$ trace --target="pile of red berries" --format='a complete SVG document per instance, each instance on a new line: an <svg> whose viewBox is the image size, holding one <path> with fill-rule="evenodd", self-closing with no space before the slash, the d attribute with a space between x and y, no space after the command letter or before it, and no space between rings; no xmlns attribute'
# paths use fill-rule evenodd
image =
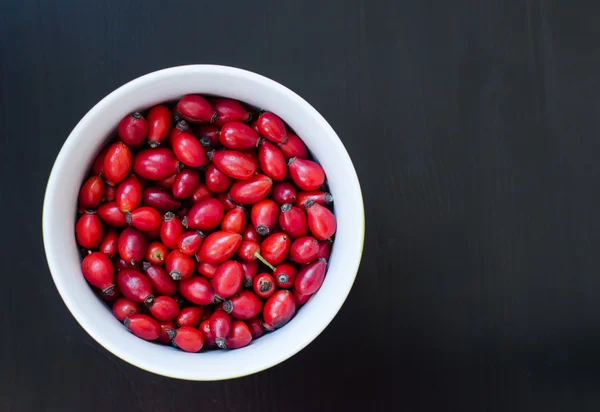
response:
<svg viewBox="0 0 600 412"><path fill-rule="evenodd" d="M197 352L204 348L241 348L268 331L282 327L323 283L336 224L335 217L328 207L334 199L325 190L325 174L320 165L311 160L305 144L274 113L262 112L253 122L256 113L235 100L186 95L173 106L167 104L154 106L144 115L137 112L125 117L118 126L118 139L105 147L95 160L79 194L79 216L75 228L77 241L84 252L82 267L84 277L104 300L111 303L114 316L137 336L146 340L172 344L187 352Z"/></svg>

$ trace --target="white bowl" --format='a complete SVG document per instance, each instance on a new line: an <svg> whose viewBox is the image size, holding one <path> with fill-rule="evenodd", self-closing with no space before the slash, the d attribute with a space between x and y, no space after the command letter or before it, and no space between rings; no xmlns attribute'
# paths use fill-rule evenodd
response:
<svg viewBox="0 0 600 412"><path fill-rule="evenodd" d="M296 354L318 336L339 311L351 288L359 266L364 241L364 215L362 195L354 167L343 145L333 129L313 107L295 93L274 81L254 73L230 67L207 65L192 65L171 68L151 73L131 81L105 97L87 113L70 134L56 160L48 182L43 211L43 236L48 263L57 288L69 310L85 330L99 343L118 357L145 370L169 377L193 380L218 380L243 376L269 368ZM286 326L255 341L243 349L193 354L144 341L136 337L114 318L108 306L96 296L81 274L80 257L74 234L78 191L94 158L113 133L119 121L128 113L149 108L155 104L176 99L188 93L210 94L233 98L278 114L295 130L325 169L331 193L334 197L338 229L325 281L321 288Z"/></svg>

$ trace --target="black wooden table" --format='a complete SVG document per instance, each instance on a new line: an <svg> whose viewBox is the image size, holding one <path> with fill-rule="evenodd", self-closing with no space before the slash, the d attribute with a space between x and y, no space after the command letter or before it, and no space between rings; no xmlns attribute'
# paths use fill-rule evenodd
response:
<svg viewBox="0 0 600 412"><path fill-rule="evenodd" d="M600 62L598 20L600 8L577 8L575 2L544 0L494 1L481 0L295 1L65 1L25 0L0 3L0 149L3 264L1 272L0 411L310 411L387 410L420 411L600 411L600 214ZM156 69L191 63L217 63L245 68L268 76L298 92L317 108L337 131L352 157L363 187L368 231L361 268L352 292L336 319L312 344L291 359L267 371L232 381L204 383L178 381L150 374L121 361L94 342L73 319L57 293L46 264L41 237L41 208L45 185L55 157L74 125L99 99L129 80Z"/></svg>

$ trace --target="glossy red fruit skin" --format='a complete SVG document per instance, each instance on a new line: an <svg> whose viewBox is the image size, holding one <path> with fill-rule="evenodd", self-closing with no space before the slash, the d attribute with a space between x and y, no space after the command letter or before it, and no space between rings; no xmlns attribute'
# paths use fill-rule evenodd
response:
<svg viewBox="0 0 600 412"><path fill-rule="evenodd" d="M243 283L244 287L251 288L253 280L258 273L258 267L259 269L258 261L254 260L249 262L240 262L244 270L244 281Z"/></svg>
<svg viewBox="0 0 600 412"><path fill-rule="evenodd" d="M154 185L155 184L157 188L164 189L168 189L170 193L171 191L176 178L176 174L172 174L174 175L167 177L167 178L154 181Z"/></svg>
<svg viewBox="0 0 600 412"><path fill-rule="evenodd" d="M230 187L233 182L233 179L222 172L212 163L208 165L205 174L205 183L207 187L211 192L216 193L222 193L227 191Z"/></svg>
<svg viewBox="0 0 600 412"><path fill-rule="evenodd" d="M118 136L124 143L131 147L139 147L146 139L148 132L148 124L146 120L138 111L123 118L118 127Z"/></svg>
<svg viewBox="0 0 600 412"><path fill-rule="evenodd" d="M254 292L248 289L242 289L240 292L229 300L224 302L224 309L234 318L242 320L246 320L257 316L263 309L264 303Z"/></svg>
<svg viewBox="0 0 600 412"><path fill-rule="evenodd" d="M129 212L137 208L141 202L143 192L142 187L135 175L129 175L119 183L117 187L115 199L120 210L124 212Z"/></svg>
<svg viewBox="0 0 600 412"><path fill-rule="evenodd" d="M225 347L229 349L236 349L244 347L250 344L252 340L252 334L250 329L246 323L242 321L234 321L231 327L231 331L225 342Z"/></svg>
<svg viewBox="0 0 600 412"><path fill-rule="evenodd" d="M220 150L212 153L212 162L222 173L234 179L243 180L249 179L256 173L257 169L256 165L253 160L246 155L238 151L230 150Z"/></svg>
<svg viewBox="0 0 600 412"><path fill-rule="evenodd" d="M245 181L236 181L231 187L229 193L231 200L239 204L254 204L266 197L269 193L273 184L272 180L267 175L258 174Z"/></svg>
<svg viewBox="0 0 600 412"><path fill-rule="evenodd" d="M196 267L196 261L192 257L187 255L183 253L179 250L172 250L167 257L166 262L166 270L171 277L175 280L182 280L187 279L192 276L195 271Z"/></svg>
<svg viewBox="0 0 600 412"><path fill-rule="evenodd" d="M108 150L110 146L106 146L102 148L102 149L96 157L93 164L92 163L91 171L91 175L98 175L103 174L104 166L104 159Z"/></svg>
<svg viewBox="0 0 600 412"><path fill-rule="evenodd" d="M251 333L252 339L257 339L265 334L265 330L262 324L262 319L259 317L253 317L245 322L249 329Z"/></svg>
<svg viewBox="0 0 600 412"><path fill-rule="evenodd" d="M127 213L126 218L128 223L132 226L142 231L146 232L153 231L157 229L161 226L161 216L159 212L152 208L147 206L143 206L136 209L131 212Z"/></svg>
<svg viewBox="0 0 600 412"><path fill-rule="evenodd" d="M297 198L295 202L294 201L295 206L303 208L305 207L307 201L312 200L316 203L325 206L333 203L333 197L330 193L319 190L313 191L302 191L297 194Z"/></svg>
<svg viewBox="0 0 600 412"><path fill-rule="evenodd" d="M279 216L279 224L282 230L293 238L303 237L307 235L309 231L308 223L306 213L301 209L290 204L281 205L281 213Z"/></svg>
<svg viewBox="0 0 600 412"><path fill-rule="evenodd" d="M176 156L171 149L163 147L157 148L150 148L142 150L135 155L133 161L133 171L142 178L150 180L162 180L171 177L177 173L179 163Z"/></svg>
<svg viewBox="0 0 600 412"><path fill-rule="evenodd" d="M212 315L209 320L209 324L212 334L215 338L215 342L217 346L224 349L225 347L225 340L229 334L231 327L232 323L231 319L228 314L223 311L215 311Z"/></svg>
<svg viewBox="0 0 600 412"><path fill-rule="evenodd" d="M99 247L99 251L111 258L115 257L118 253L118 238L119 236L117 232L113 230L106 233Z"/></svg>
<svg viewBox="0 0 600 412"><path fill-rule="evenodd" d="M147 241L143 233L136 229L130 227L123 230L120 235L118 241L118 248L120 257L132 265L138 262L141 262L145 255L147 248Z"/></svg>
<svg viewBox="0 0 600 412"><path fill-rule="evenodd" d="M222 145L229 149L240 150L254 149L257 147L260 137L255 130L243 123L237 122L230 122L223 125L220 132L219 138Z"/></svg>
<svg viewBox="0 0 600 412"><path fill-rule="evenodd" d="M187 224L190 229L205 231L205 232L210 231L218 227L224 215L224 208L221 202L214 198L208 198L194 204L187 214Z"/></svg>
<svg viewBox="0 0 600 412"><path fill-rule="evenodd" d="M272 113L266 112L259 116L256 124L258 128L261 135L267 139L277 144L285 142L287 139L287 131L285 125L281 119L276 115Z"/></svg>
<svg viewBox="0 0 600 412"><path fill-rule="evenodd" d="M111 261L108 256L101 252L94 252L86 255L82 262L82 271L85 279L93 286L100 289L105 295L112 295L114 291L114 269Z"/></svg>
<svg viewBox="0 0 600 412"><path fill-rule="evenodd" d="M331 251L332 242L328 240L324 240L326 241L320 241L319 244L319 251L317 255L317 258L324 258L325 260L329 260L330 255Z"/></svg>
<svg viewBox="0 0 600 412"><path fill-rule="evenodd" d="M280 211L279 207L273 200L267 199L263 199L252 206L251 213L251 220L258 234L265 236L269 234L274 229L278 222Z"/></svg>
<svg viewBox="0 0 600 412"><path fill-rule="evenodd" d="M271 296L275 291L275 282L274 278L269 273L264 272L259 274L254 278L253 283L253 289L258 296L265 299Z"/></svg>
<svg viewBox="0 0 600 412"><path fill-rule="evenodd" d="M157 342L165 344L168 344L171 340L171 339L168 332L169 331L175 330L176 327L173 321L167 321L165 322L159 322L159 324L161 328L161 333L158 339L157 338Z"/></svg>
<svg viewBox="0 0 600 412"><path fill-rule="evenodd" d="M200 201L208 198L213 197L213 194L204 183L199 183L196 187L190 198L193 203L196 203Z"/></svg>
<svg viewBox="0 0 600 412"><path fill-rule="evenodd" d="M278 265L273 273L274 278L277 286L282 289L289 289L293 287L295 282L296 276L298 269L294 265L287 263L283 263L285 264Z"/></svg>
<svg viewBox="0 0 600 412"><path fill-rule="evenodd" d="M182 309L175 319L176 325L180 327L186 326L195 327L199 324L203 315L204 311L203 307L199 306L191 306Z"/></svg>
<svg viewBox="0 0 600 412"><path fill-rule="evenodd" d="M170 212L167 212L165 215L160 227L160 237L162 242L167 248L172 249L176 249L178 240L181 235L185 232L185 228L182 223L181 219Z"/></svg>
<svg viewBox="0 0 600 412"><path fill-rule="evenodd" d="M314 238L309 236L305 236L297 239L291 244L289 252L290 258L293 261L299 264L305 264L310 262L316 259L319 252L319 242Z"/></svg>
<svg viewBox="0 0 600 412"><path fill-rule="evenodd" d="M135 302L143 303L148 306L151 305L154 298L152 294L152 287L149 279L140 272L130 269L123 269L118 271L116 277L116 284L123 296Z"/></svg>
<svg viewBox="0 0 600 412"><path fill-rule="evenodd" d="M158 147L166 138L168 136L171 129L172 119L171 111L164 105L157 105L150 109L148 116L148 144L152 147Z"/></svg>
<svg viewBox="0 0 600 412"><path fill-rule="evenodd" d="M172 192L175 197L181 199L185 199L189 197L193 194L200 182L200 177L198 171L195 169L187 167L180 171L177 175L172 188Z"/></svg>
<svg viewBox="0 0 600 412"><path fill-rule="evenodd" d="M216 126L213 124L208 124L203 124L195 125L194 130L196 136L199 140L203 147L216 148L220 146L219 136L220 132L220 127Z"/></svg>
<svg viewBox="0 0 600 412"><path fill-rule="evenodd" d="M162 243L158 241L154 241L149 244L145 256L145 260L153 265L160 266L164 266L166 258L168 251L167 247Z"/></svg>
<svg viewBox="0 0 600 412"><path fill-rule="evenodd" d="M228 194L224 193L220 193L217 198L223 204L225 211L229 211L239 206L230 199Z"/></svg>
<svg viewBox="0 0 600 412"><path fill-rule="evenodd" d="M193 135L183 132L173 139L172 147L175 155L180 162L188 166L198 168L208 164L208 158L199 141Z"/></svg>
<svg viewBox="0 0 600 412"><path fill-rule="evenodd" d="M151 207L155 209L160 213L165 213L169 211L177 210L181 206L181 202L175 198L172 194L162 189L155 187L149 187L144 189L141 203L142 205Z"/></svg>
<svg viewBox="0 0 600 412"><path fill-rule="evenodd" d="M244 278L244 270L241 264L233 260L229 260L221 264L217 270L212 280L213 287L217 296L224 299L228 298L236 294L242 286Z"/></svg>
<svg viewBox="0 0 600 412"><path fill-rule="evenodd" d="M293 317L296 311L296 302L292 293L287 290L279 290L272 295L265 303L263 311L263 326L268 330L278 329L288 323Z"/></svg>
<svg viewBox="0 0 600 412"><path fill-rule="evenodd" d="M116 300L113 305L112 308L113 315L122 323L127 317L135 314L140 313L140 309L139 305L135 302L129 299L121 297Z"/></svg>
<svg viewBox="0 0 600 412"><path fill-rule="evenodd" d="M336 231L337 226L335 217L331 211L325 207L319 204L308 201L306 205L306 209L308 220L308 224L310 231L314 237L321 241L329 239Z"/></svg>
<svg viewBox="0 0 600 412"><path fill-rule="evenodd" d="M111 202L115 200L116 196L116 192L117 188L116 187L112 185L106 184L105 186L104 193L104 197L107 202Z"/></svg>
<svg viewBox="0 0 600 412"><path fill-rule="evenodd" d="M92 176L83 184L80 190L78 199L79 203L79 207L81 211L86 210L93 209L97 207L103 199L105 191L105 186L104 182L101 177L97 176Z"/></svg>
<svg viewBox="0 0 600 412"><path fill-rule="evenodd" d="M177 103L176 108L177 113L179 113L182 118L193 123L205 123L214 122L217 118L217 113L206 99L198 95L186 95Z"/></svg>
<svg viewBox="0 0 600 412"><path fill-rule="evenodd" d="M145 340L150 341L157 340L161 333L161 328L159 323L154 319L147 315L143 314L135 314L126 318L124 321L125 326L136 336Z"/></svg>
<svg viewBox="0 0 600 412"><path fill-rule="evenodd" d="M104 159L103 174L108 183L113 184L113 185L118 183L128 175L132 167L132 155L130 149L122 142L116 142L111 145L108 150Z"/></svg>
<svg viewBox="0 0 600 412"><path fill-rule="evenodd" d="M198 273L209 279L213 278L218 268L218 265L214 265L209 263L203 262L199 262L197 265L196 270Z"/></svg>
<svg viewBox="0 0 600 412"><path fill-rule="evenodd" d="M104 231L101 221L97 214L88 213L84 213L77 221L75 229L77 242L82 247L88 249L94 249L102 242Z"/></svg>
<svg viewBox="0 0 600 412"><path fill-rule="evenodd" d="M121 228L127 226L127 221L126 214L121 211L115 201L110 201L112 202L105 203L99 206L97 210L98 217L105 223L110 226L117 228Z"/></svg>
<svg viewBox="0 0 600 412"><path fill-rule="evenodd" d="M178 247L181 252L187 255L191 256L195 255L198 251L200 247L205 236L203 232L197 231L190 231L182 233L178 239Z"/></svg>
<svg viewBox="0 0 600 412"><path fill-rule="evenodd" d="M292 183L286 182L278 182L273 185L271 192L271 196L274 201L281 206L287 203L294 204L297 198L297 192L295 187Z"/></svg>
<svg viewBox="0 0 600 412"><path fill-rule="evenodd" d="M215 264L220 264L231 258L235 253L242 241L242 236L239 234L222 231L218 231L209 235L204 241L200 249L198 256L200 261Z"/></svg>
<svg viewBox="0 0 600 412"><path fill-rule="evenodd" d="M281 151L273 144L263 139L258 146L258 158L261 170L275 181L281 181L286 177L287 169L286 160Z"/></svg>
<svg viewBox="0 0 600 412"><path fill-rule="evenodd" d="M241 103L235 100L226 98L217 98L213 100L212 104L217 114L217 118L214 123L219 126L222 126L230 122L246 122L250 120L251 114L243 107Z"/></svg>
<svg viewBox="0 0 600 412"><path fill-rule="evenodd" d="M237 251L237 256L245 262L249 262L253 261L257 259L256 253L260 253L260 245L256 242L249 240L243 240L240 246Z"/></svg>
<svg viewBox="0 0 600 412"><path fill-rule="evenodd" d="M163 267L150 264L148 262L144 262L143 267L144 272L148 278L151 284L153 292L159 295L165 295L170 296L174 294L177 289L177 285L175 281L168 275L167 271Z"/></svg>
<svg viewBox="0 0 600 412"><path fill-rule="evenodd" d="M116 271L119 271L125 269L132 269L137 271L141 271L143 270L143 266L142 262L138 262L132 265L119 256L119 257L113 259L113 264Z"/></svg>
<svg viewBox="0 0 600 412"><path fill-rule="evenodd" d="M300 294L295 288L291 290L293 291L292 292L296 301L297 307L299 307L303 305L309 300L312 295L304 295Z"/></svg>
<svg viewBox="0 0 600 412"><path fill-rule="evenodd" d="M204 347L208 349L216 348L217 346L215 340L215 338L210 328L209 320L207 319L202 321L199 327L199 329L202 333L204 337Z"/></svg>
<svg viewBox="0 0 600 412"><path fill-rule="evenodd" d="M275 233L265 238L261 244L261 254L265 260L272 264L270 265L276 266L280 264L284 261L288 254L290 246L290 240L288 235L281 233Z"/></svg>
<svg viewBox="0 0 600 412"><path fill-rule="evenodd" d="M313 191L319 189L323 184L325 180L325 173L320 165L310 160L297 158L293 158L289 160L288 165L291 177L295 184L301 189L305 191Z"/></svg>
<svg viewBox="0 0 600 412"><path fill-rule="evenodd" d="M295 288L299 294L306 295L311 295L317 291L322 285L327 269L327 260L320 258L301 268L296 277L295 284Z"/></svg>
<svg viewBox="0 0 600 412"><path fill-rule="evenodd" d="M252 224L248 224L242 234L243 236L243 240L250 240L259 243L261 242L263 237L257 233L253 225Z"/></svg>
<svg viewBox="0 0 600 412"><path fill-rule="evenodd" d="M194 304L199 305L207 305L215 303L218 299L215 299L215 293L212 285L209 280L201 276L192 276L190 278L180 281L178 287L178 291L185 299Z"/></svg>
<svg viewBox="0 0 600 412"><path fill-rule="evenodd" d="M193 353L199 352L202 348L204 344L204 337L201 331L193 327L189 326L185 326L168 333L173 337L172 341L173 345L186 352Z"/></svg>
<svg viewBox="0 0 600 412"><path fill-rule="evenodd" d="M296 157L302 159L307 159L309 156L308 149L304 143L299 137L292 133L288 132L288 138L286 142L278 146L284 156L288 159Z"/></svg>
<svg viewBox="0 0 600 412"><path fill-rule="evenodd" d="M246 226L246 215L245 210L241 207L236 207L226 213L221 222L221 230L229 232L242 234Z"/></svg>
<svg viewBox="0 0 600 412"><path fill-rule="evenodd" d="M176 318L180 310L177 302L172 298L168 296L158 296L154 298L154 300L149 308L150 312L154 318L160 321L170 321Z"/></svg>

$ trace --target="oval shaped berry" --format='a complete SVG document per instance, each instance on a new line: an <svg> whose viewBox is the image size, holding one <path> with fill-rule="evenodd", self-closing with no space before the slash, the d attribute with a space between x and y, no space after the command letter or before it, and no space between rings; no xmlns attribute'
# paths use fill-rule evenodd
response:
<svg viewBox="0 0 600 412"><path fill-rule="evenodd" d="M151 148L143 150L137 153L133 160L133 171L139 176L145 179L152 180L160 180L168 178L176 174L178 170L179 163L175 155L171 149L162 147L157 148Z"/></svg>
<svg viewBox="0 0 600 412"><path fill-rule="evenodd" d="M285 125L281 119L276 115L269 112L265 112L258 117L256 125L261 135L267 139L275 143L284 143L287 139L287 131Z"/></svg>
<svg viewBox="0 0 600 412"><path fill-rule="evenodd" d="M122 322L128 317L135 314L140 313L140 308L138 304L129 299L121 297L116 300L113 305L112 310L115 317L121 322Z"/></svg>
<svg viewBox="0 0 600 412"><path fill-rule="evenodd" d="M82 271L84 276L88 283L95 287L100 289L106 295L112 295L114 292L114 269L111 261L108 256L101 252L94 252L86 255L82 262Z"/></svg>
<svg viewBox="0 0 600 412"><path fill-rule="evenodd" d="M167 271L163 267L150 264L146 262L143 265L143 269L151 284L153 292L159 295L166 295L171 296L176 292L177 288L176 282L168 275Z"/></svg>
<svg viewBox="0 0 600 412"><path fill-rule="evenodd" d="M158 147L167 137L171 129L172 119L171 111L165 105L158 105L151 108L148 114L148 144L152 147Z"/></svg>
<svg viewBox="0 0 600 412"><path fill-rule="evenodd" d="M283 180L286 176L287 172L286 161L281 151L274 145L266 140L262 140L258 146L258 156L260 167L264 174L270 177L274 180L279 181Z"/></svg>
<svg viewBox="0 0 600 412"><path fill-rule="evenodd" d="M248 288L252 287L253 278L254 279L258 273L258 261L254 260L249 262L240 262L244 270L244 280L243 285Z"/></svg>
<svg viewBox="0 0 600 412"><path fill-rule="evenodd" d="M296 313L296 302L292 293L287 290L279 290L272 295L267 301L264 306L263 313L263 320L264 318L263 326L268 330L273 330L281 327L288 323Z"/></svg>
<svg viewBox="0 0 600 412"><path fill-rule="evenodd" d="M266 197L269 193L273 184L272 179L262 174L258 174L245 181L236 181L231 187L229 194L231 200L239 204L253 204Z"/></svg>
<svg viewBox="0 0 600 412"><path fill-rule="evenodd" d="M181 235L185 232L185 228L182 223L181 219L171 212L167 212L165 215L160 227L160 237L162 242L167 248L172 249L176 249L178 240Z"/></svg>
<svg viewBox="0 0 600 412"><path fill-rule="evenodd" d="M195 255L198 251L202 243L205 236L203 232L199 231L190 231L188 232L184 232L178 239L177 245L180 251L185 254L191 256Z"/></svg>
<svg viewBox="0 0 600 412"><path fill-rule="evenodd" d="M267 273L260 273L254 278L253 283L253 289L258 296L265 299L272 295L275 291L275 282L274 277Z"/></svg>
<svg viewBox="0 0 600 412"><path fill-rule="evenodd" d="M297 158L290 159L288 164L291 177L295 184L301 189L307 191L311 191L319 189L323 184L325 180L325 173L320 165L310 160Z"/></svg>
<svg viewBox="0 0 600 412"><path fill-rule="evenodd" d="M75 231L78 244L82 247L88 249L94 249L102 242L104 231L100 218L94 213L85 213L77 220Z"/></svg>
<svg viewBox="0 0 600 412"><path fill-rule="evenodd" d="M196 262L192 257L187 255L183 253L179 250L173 250L168 254L166 261L166 270L171 277L175 280L181 280L186 279L192 276L195 271L196 267Z"/></svg>
<svg viewBox="0 0 600 412"><path fill-rule="evenodd" d="M221 264L217 270L212 280L213 287L216 294L221 298L228 298L236 294L241 288L244 278L244 270L240 263L230 260Z"/></svg>
<svg viewBox="0 0 600 412"><path fill-rule="evenodd" d="M232 323L230 318L228 314L223 311L215 311L212 315L209 320L209 324L212 334L215 338L215 342L218 347L225 349L225 341L230 332Z"/></svg>
<svg viewBox="0 0 600 412"><path fill-rule="evenodd" d="M190 278L180 281L178 287L179 292L185 299L194 304L199 305L207 305L216 303L215 294L213 287L209 280L201 276L192 276Z"/></svg>
<svg viewBox="0 0 600 412"><path fill-rule="evenodd" d="M225 342L225 348L232 349L236 349L244 347L250 344L252 340L252 334L249 328L244 321L234 321L231 327L230 333Z"/></svg>
<svg viewBox="0 0 600 412"><path fill-rule="evenodd" d="M217 114L207 100L201 96L193 94L189 94L180 99L176 106L176 111L180 114L183 119L193 123L214 122L217 118Z"/></svg>
<svg viewBox="0 0 600 412"><path fill-rule="evenodd" d="M172 341L175 346L181 349L186 352L194 353L199 352L202 348L204 344L204 337L201 331L193 327L188 326L184 326L180 328L169 332L172 337Z"/></svg>
<svg viewBox="0 0 600 412"><path fill-rule="evenodd" d="M118 248L120 257L130 264L132 265L143 260L147 249L147 240L143 233L136 229L129 227L124 230L121 233L118 240Z"/></svg>
<svg viewBox="0 0 600 412"><path fill-rule="evenodd" d="M219 226L224 215L224 208L221 202L214 198L207 198L193 205L187 215L187 223L189 228L192 229L204 231L210 231Z"/></svg>
<svg viewBox="0 0 600 412"><path fill-rule="evenodd" d="M135 302L141 303L145 303L147 306L151 304L154 298L152 294L152 287L148 278L141 273L137 271L129 269L123 269L117 272L116 280L116 284L123 296Z"/></svg>
<svg viewBox="0 0 600 412"><path fill-rule="evenodd" d="M296 157L302 159L307 159L309 156L308 150L305 144L299 137L292 133L288 132L288 139L283 143L278 146L284 156L288 159Z"/></svg>
<svg viewBox="0 0 600 412"><path fill-rule="evenodd" d="M98 215L101 220L108 225L117 228L121 228L127 226L127 218L125 213L121 211L115 201L111 201L103 204L98 207L97 212Z"/></svg>
<svg viewBox="0 0 600 412"><path fill-rule="evenodd" d="M141 203L142 205L151 207L157 210L158 212L163 214L167 212L176 210L181 206L181 202L175 198L172 194L162 189L155 187L149 187L144 189Z"/></svg>
<svg viewBox="0 0 600 412"><path fill-rule="evenodd" d="M164 266L165 262L168 251L167 247L162 243L158 241L152 241L148 246L145 256L145 260L149 262L150 264L160 266Z"/></svg>
<svg viewBox="0 0 600 412"><path fill-rule="evenodd" d="M138 111L123 118L118 127L118 136L123 142L131 147L139 147L146 139L148 132L148 124L145 118Z"/></svg>
<svg viewBox="0 0 600 412"><path fill-rule="evenodd" d="M164 344L167 344L172 341L169 335L169 331L175 330L176 327L173 321L167 321L165 322L159 322L159 324L161 328L161 333L157 341Z"/></svg>
<svg viewBox="0 0 600 412"><path fill-rule="evenodd" d="M287 257L290 246L289 236L283 233L274 233L263 240L261 244L261 254L264 259L274 266L281 264L285 259Z"/></svg>
<svg viewBox="0 0 600 412"><path fill-rule="evenodd" d="M244 230L246 226L246 215L245 210L241 207L236 207L226 213L221 222L221 230L241 234Z"/></svg>
<svg viewBox="0 0 600 412"><path fill-rule="evenodd" d="M295 201L295 205L303 208L309 200L313 200L314 202L325 206L333 203L333 197L330 193L319 190L313 191L302 191L297 194L297 200Z"/></svg>
<svg viewBox="0 0 600 412"><path fill-rule="evenodd" d="M142 191L142 187L136 176L130 175L119 183L117 187L115 199L121 211L125 212L129 212L137 208L141 202L143 192Z"/></svg>
<svg viewBox="0 0 600 412"><path fill-rule="evenodd" d="M136 336L140 338L149 341L157 340L161 333L161 328L158 322L154 319L147 315L141 314L134 314L124 319L124 325Z"/></svg>
<svg viewBox="0 0 600 412"><path fill-rule="evenodd" d="M271 192L271 196L274 201L280 205L283 205L288 203L293 204L296 202L297 197L297 193L296 189L294 185L288 182L278 182L273 185Z"/></svg>
<svg viewBox="0 0 600 412"><path fill-rule="evenodd" d="M198 168L208 164L208 158L199 141L193 136L184 132L175 137L172 146L175 155L180 162L188 166Z"/></svg>
<svg viewBox="0 0 600 412"><path fill-rule="evenodd" d="M233 182L233 179L222 172L212 163L208 165L205 174L205 183L208 189L214 193L222 193L227 191L230 187Z"/></svg>
<svg viewBox="0 0 600 412"><path fill-rule="evenodd" d="M194 127L194 131L196 136L199 140L203 147L216 148L220 146L219 136L220 132L220 127L216 126L213 124L199 124Z"/></svg>
<svg viewBox="0 0 600 412"><path fill-rule="evenodd" d="M223 303L224 310L236 319L245 320L255 317L263 310L263 302L253 291L246 289L241 289L238 294Z"/></svg>
<svg viewBox="0 0 600 412"><path fill-rule="evenodd" d="M205 239L200 249L198 256L201 261L213 264L220 264L231 258L235 253L242 241L242 237L240 234L220 231L211 234Z"/></svg>
<svg viewBox="0 0 600 412"><path fill-rule="evenodd" d="M105 187L104 182L101 177L97 176L92 176L83 184L80 190L79 195L79 206L80 210L87 210L96 208L100 203L104 196L105 191Z"/></svg>
<svg viewBox="0 0 600 412"><path fill-rule="evenodd" d="M180 171L177 175L172 188L172 192L175 197L181 199L185 199L191 196L194 192L200 183L200 177L197 170L192 168L187 167Z"/></svg>
<svg viewBox="0 0 600 412"><path fill-rule="evenodd" d="M104 176L108 183L113 184L113 185L118 183L126 177L130 173L132 166L132 157L130 149L122 142L115 142L109 148L104 159L103 172Z"/></svg>
<svg viewBox="0 0 600 412"><path fill-rule="evenodd" d="M288 263L283 263L285 264L278 265L273 273L275 280L276 284L279 288L286 289L292 288L294 285L298 269L293 265Z"/></svg>
<svg viewBox="0 0 600 412"><path fill-rule="evenodd" d="M269 234L274 229L278 222L280 211L279 207L273 200L267 199L263 199L252 206L251 215L251 220L258 234L265 236Z"/></svg>
<svg viewBox="0 0 600 412"><path fill-rule="evenodd" d="M105 235L99 247L99 251L105 254L111 258L115 257L118 253L118 238L119 236L117 232L113 230L109 230Z"/></svg>
<svg viewBox="0 0 600 412"><path fill-rule="evenodd" d="M337 226L335 217L331 211L325 207L312 201L308 201L306 205L307 218L310 231L315 238L322 241L331 238L335 232Z"/></svg>
<svg viewBox="0 0 600 412"><path fill-rule="evenodd" d="M265 330L262 324L262 319L259 317L255 317L245 321L245 322L249 329L251 333L252 339L256 339L264 335L265 331Z"/></svg>
<svg viewBox="0 0 600 412"><path fill-rule="evenodd" d="M252 149L256 148L260 138L258 134L255 130L245 124L238 122L229 122L222 126L219 138L222 145L230 149L241 150Z"/></svg>
<svg viewBox="0 0 600 412"><path fill-rule="evenodd" d="M204 347L208 349L216 348L217 346L216 345L215 338L210 328L209 320L207 319L203 321L202 321L199 327L199 329L202 333L204 337Z"/></svg>
<svg viewBox="0 0 600 412"><path fill-rule="evenodd" d="M321 286L323 282L327 268L327 263L325 259L321 258L303 267L297 274L295 282L295 288L299 294L306 295L311 295L317 291Z"/></svg>
<svg viewBox="0 0 600 412"><path fill-rule="evenodd" d="M200 322L204 313L203 307L199 306L188 306L190 307L183 308L178 315L175 320L176 325L180 327L187 326L196 327Z"/></svg>
<svg viewBox="0 0 600 412"><path fill-rule="evenodd" d="M305 264L310 262L317 258L319 251L319 242L314 238L309 236L305 236L297 239L291 244L289 252L290 258L295 262L301 264Z"/></svg>
<svg viewBox="0 0 600 412"><path fill-rule="evenodd" d="M161 215L154 209L150 207L146 206L142 206L126 214L126 219L127 223L136 228L142 231L147 232L153 231L157 229L161 226Z"/></svg>
<svg viewBox="0 0 600 412"><path fill-rule="evenodd" d="M168 296L159 296L155 297L149 307L150 312L154 318L160 321L168 321L172 320L176 318L179 312L179 306L177 302L172 298Z"/></svg>
<svg viewBox="0 0 600 412"><path fill-rule="evenodd" d="M290 204L281 205L281 213L279 216L279 224L282 230L293 238L303 237L307 235L309 230L307 216L303 210Z"/></svg>
<svg viewBox="0 0 600 412"><path fill-rule="evenodd" d="M212 104L217 114L217 118L214 123L219 126L222 126L229 122L248 122L252 115L243 107L241 103L235 100L226 98L217 98L213 100Z"/></svg>
<svg viewBox="0 0 600 412"><path fill-rule="evenodd" d="M222 173L234 179L243 180L249 179L251 177L256 173L257 169L254 161L244 154L238 151L230 150L220 150L212 153L212 162Z"/></svg>

